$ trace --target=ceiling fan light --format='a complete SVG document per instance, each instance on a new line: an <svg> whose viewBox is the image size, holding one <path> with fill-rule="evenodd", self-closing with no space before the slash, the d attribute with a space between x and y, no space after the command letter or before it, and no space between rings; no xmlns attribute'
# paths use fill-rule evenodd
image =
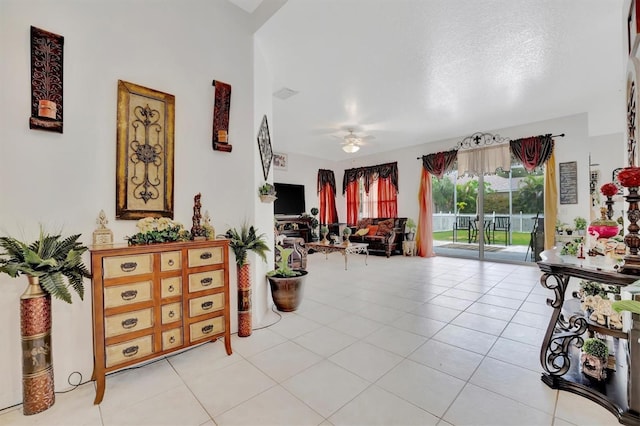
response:
<svg viewBox="0 0 640 426"><path fill-rule="evenodd" d="M343 145L342 150L348 153L353 153L357 152L360 148L359 146L352 143L348 143L350 144Z"/></svg>

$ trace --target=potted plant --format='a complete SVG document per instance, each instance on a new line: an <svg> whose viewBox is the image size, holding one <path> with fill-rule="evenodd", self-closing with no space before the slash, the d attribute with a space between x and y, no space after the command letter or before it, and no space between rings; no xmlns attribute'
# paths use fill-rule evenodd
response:
<svg viewBox="0 0 640 426"><path fill-rule="evenodd" d="M607 345L602 340L595 338L589 338L584 341L582 348L581 362L583 369L583 373L599 381L606 378L606 371L605 369L609 353Z"/></svg>
<svg viewBox="0 0 640 426"><path fill-rule="evenodd" d="M573 228L571 226L567 225L565 225L564 229L564 233L569 236L573 234Z"/></svg>
<svg viewBox="0 0 640 426"><path fill-rule="evenodd" d="M229 245L235 256L237 269L238 301L238 337L245 337L250 336L252 331L251 302L251 276L250 265L247 259L248 252L252 251L258 255L265 263L267 262L266 253L270 250L266 243L266 234L258 234L257 229L244 223L241 227L239 231L234 228L228 229L225 235L229 240Z"/></svg>
<svg viewBox="0 0 640 426"><path fill-rule="evenodd" d="M314 207L312 208L311 208L310 212L313 217L310 222L311 229L311 233L312 241L317 241L319 240L318 235L316 231L319 225L319 220L315 217L317 216L319 212L318 208Z"/></svg>
<svg viewBox="0 0 640 426"><path fill-rule="evenodd" d="M305 279L308 273L306 270L298 269L292 269L289 265L289 258L294 249L283 247L277 244L276 248L280 253L280 260L277 264L278 268L267 273L267 278L270 284L271 292L273 301L276 307L279 311L288 312L295 311L299 306L302 300Z"/></svg>
<svg viewBox="0 0 640 426"><path fill-rule="evenodd" d="M328 244L327 235L329 232L329 230L327 226L326 225L322 225L320 228L320 232L322 236L322 243L324 244Z"/></svg>
<svg viewBox="0 0 640 426"><path fill-rule="evenodd" d="M349 238L352 232L351 228L348 226L346 226L343 230L342 232L344 244L347 245L350 243Z"/></svg>
<svg viewBox="0 0 640 426"><path fill-rule="evenodd" d="M258 188L259 192L259 196L262 202L267 203L275 201L276 197L276 193L275 188L272 184L266 182Z"/></svg>
<svg viewBox="0 0 640 426"><path fill-rule="evenodd" d="M412 218L408 218L405 224L405 228L407 240L409 241L413 241L415 237L416 228L416 224Z"/></svg>
<svg viewBox="0 0 640 426"><path fill-rule="evenodd" d="M578 230L578 234L583 235L585 230L586 230L587 224L587 220L584 218L579 216L574 218L574 227L577 232Z"/></svg>
<svg viewBox="0 0 640 426"><path fill-rule="evenodd" d="M20 300L20 308L23 349L28 348L32 356L23 359L23 411L25 415L36 414L49 408L55 402L53 375L51 335L51 296L72 304L71 288L82 300L84 295L84 278L90 278L91 274L82 261L81 256L88 248L78 241L80 233L64 238L59 234L51 235L41 228L38 240L28 244L11 237L0 237L0 246L4 251L0 256L0 272L5 273L14 278L24 274L28 279L28 285Z"/></svg>

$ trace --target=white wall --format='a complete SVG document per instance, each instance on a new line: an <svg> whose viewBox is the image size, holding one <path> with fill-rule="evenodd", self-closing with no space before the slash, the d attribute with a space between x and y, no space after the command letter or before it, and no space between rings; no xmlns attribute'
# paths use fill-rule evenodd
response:
<svg viewBox="0 0 640 426"><path fill-rule="evenodd" d="M251 23L244 12L224 1L190 0L187 8L183 2L157 0L152 2L112 0L78 0L1 0L0 5L0 210L0 233L31 240L36 237L40 222L52 231L63 227L64 234L82 233L82 241L89 246L99 210L104 209L117 242L135 232L135 221L115 221L115 164L117 80L120 79L176 95L175 136L175 219L190 227L194 195L201 191L203 211L208 209L217 232L221 233L231 226L239 226L243 217L252 220L258 213L256 190L261 170L257 160L256 127L253 109L253 56ZM30 24L64 36L64 134L29 129L30 103ZM57 390L68 389L67 378L72 371L79 371L87 381L92 371L91 301L80 302L77 298L71 306L55 300L53 308L53 352ZM18 299L26 284L26 278L12 280L3 274L0 278L2 323L0 330L0 408L22 401ZM213 79L230 83L233 88L229 130L233 153L214 152L211 147L213 92ZM231 264L232 330L237 329L235 271ZM87 293L92 288L86 280Z"/></svg>
<svg viewBox="0 0 640 426"><path fill-rule="evenodd" d="M275 170L274 181L280 183L304 184L305 188L305 204L307 214L314 207L319 208L319 197L317 191L317 174L319 169L333 170L336 178L336 189L339 195L341 191L343 171L336 168L336 163L331 161L277 150L277 138L274 144L274 151L286 153L288 157L288 163L287 170L283 170L279 169ZM339 214L339 219L345 219L347 216ZM337 203L339 199L337 196Z"/></svg>

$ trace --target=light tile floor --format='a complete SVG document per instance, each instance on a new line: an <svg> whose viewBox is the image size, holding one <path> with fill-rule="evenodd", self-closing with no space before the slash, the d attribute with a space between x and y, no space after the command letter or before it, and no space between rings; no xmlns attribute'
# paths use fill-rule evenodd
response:
<svg viewBox="0 0 640 426"><path fill-rule="evenodd" d="M232 337L233 355L227 356L222 342L210 343L147 365L108 376L104 402L94 407L94 385L90 382L67 394L58 394L54 407L35 416L23 416L20 407L0 412L0 425L415 425L618 425L614 416L596 404L573 394L551 390L540 381L539 348L551 309L544 304L548 291L539 285L539 270L534 266L493 263L455 258L382 257L369 255L367 267L361 255L349 258L349 270L345 272L343 258L335 252L326 259L323 254L310 254L304 302L296 313L269 313L263 324L271 326L256 330L247 338Z"/></svg>

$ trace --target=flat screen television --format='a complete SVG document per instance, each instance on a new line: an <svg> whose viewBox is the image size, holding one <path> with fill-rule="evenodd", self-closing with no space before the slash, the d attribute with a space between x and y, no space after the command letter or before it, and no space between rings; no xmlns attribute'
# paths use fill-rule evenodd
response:
<svg viewBox="0 0 640 426"><path fill-rule="evenodd" d="M274 203L274 213L282 215L299 215L305 212L305 194L304 185L296 184L274 183L277 198Z"/></svg>

